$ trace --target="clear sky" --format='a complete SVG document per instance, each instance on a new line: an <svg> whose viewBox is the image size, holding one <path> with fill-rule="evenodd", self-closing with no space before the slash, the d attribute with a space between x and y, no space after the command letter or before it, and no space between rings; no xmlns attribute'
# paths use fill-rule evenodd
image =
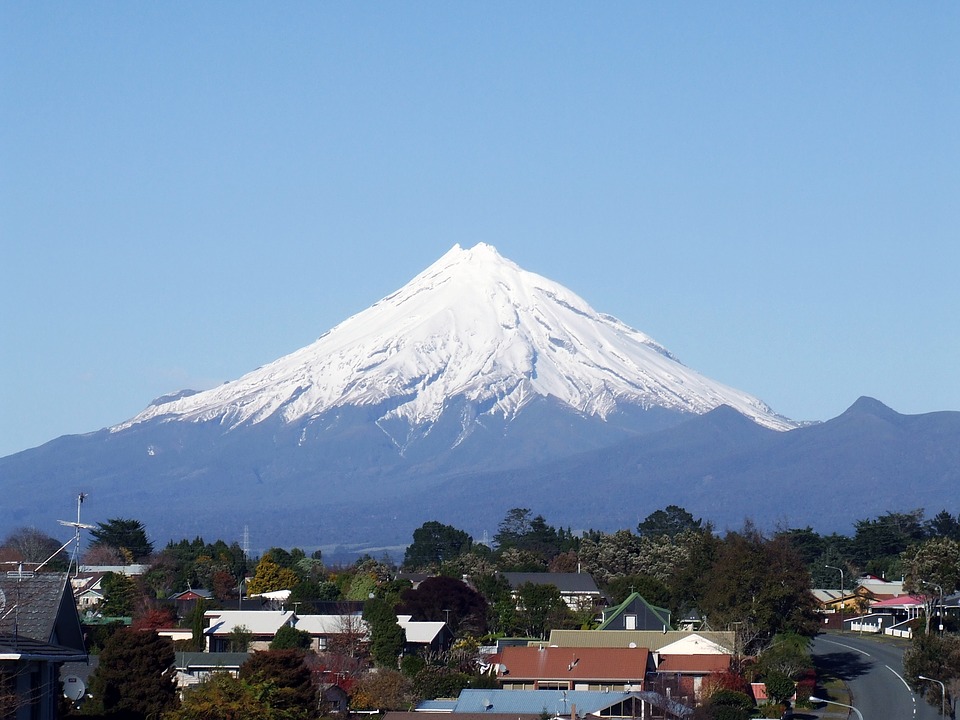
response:
<svg viewBox="0 0 960 720"><path fill-rule="evenodd" d="M707 376L756 395L794 419L829 419L866 394L904 413L960 409L960 6L958 2L380 2L9 2L0 3L0 455L124 421L160 395L186 387L205 389L289 353L401 286L452 246L488 242L519 265L568 286L595 307L643 331Z"/></svg>

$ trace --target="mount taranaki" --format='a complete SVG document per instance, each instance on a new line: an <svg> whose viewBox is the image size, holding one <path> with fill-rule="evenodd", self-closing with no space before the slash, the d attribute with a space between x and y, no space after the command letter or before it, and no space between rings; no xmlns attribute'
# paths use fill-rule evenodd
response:
<svg viewBox="0 0 960 720"><path fill-rule="evenodd" d="M865 397L836 419L800 427L750 395L711 380L685 366L651 338L594 309L567 288L516 266L482 243L468 250L456 246L398 291L331 329L310 345L209 391L184 391L157 399L136 417L101 431L60 438L0 460L0 530L30 525L53 534L57 518L69 517L76 493L89 493L85 522L118 517L140 519L157 545L182 538L237 540L247 527L254 545L372 551L406 544L422 522L433 519L464 529L477 539L494 530L509 508L527 506L553 524L577 530L630 528L656 509L675 503L723 528L750 518L762 527L809 525L820 531L849 532L855 520L918 507L958 512L955 489L960 475L960 412L905 416Z"/></svg>

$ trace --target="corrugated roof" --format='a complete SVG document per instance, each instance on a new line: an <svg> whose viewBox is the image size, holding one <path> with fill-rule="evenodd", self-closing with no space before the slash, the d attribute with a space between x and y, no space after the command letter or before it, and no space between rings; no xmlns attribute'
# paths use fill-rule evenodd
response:
<svg viewBox="0 0 960 720"><path fill-rule="evenodd" d="M549 639L549 646L568 647L630 647L631 642L637 647L643 647L652 651L656 651L670 644L693 635L700 636L723 647L732 649L735 645L735 631L669 631L665 633L658 631L598 630L552 630Z"/></svg>
<svg viewBox="0 0 960 720"><path fill-rule="evenodd" d="M215 610L205 612L205 617L211 619L211 624L204 634L213 635L228 635L241 625L253 634L261 636L268 635L273 636L279 628L288 623L295 614L290 611L241 611Z"/></svg>
<svg viewBox="0 0 960 720"><path fill-rule="evenodd" d="M598 681L610 681L642 683L647 671L650 655L646 648L600 648L508 647L501 652L500 664L506 667L506 671L498 673L502 680L520 679Z"/></svg>
<svg viewBox="0 0 960 720"><path fill-rule="evenodd" d="M509 714L539 714L543 712L568 715L573 704L577 707L578 715L599 712L631 697L638 697L636 693L624 692L529 690L496 690L464 689L461 694L454 709L454 713Z"/></svg>

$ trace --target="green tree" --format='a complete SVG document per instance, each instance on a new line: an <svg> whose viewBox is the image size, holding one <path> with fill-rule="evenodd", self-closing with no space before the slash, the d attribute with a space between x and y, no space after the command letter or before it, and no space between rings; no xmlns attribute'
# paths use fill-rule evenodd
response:
<svg viewBox="0 0 960 720"><path fill-rule="evenodd" d="M775 703L780 704L792 697L796 690L796 683L788 676L782 673L775 671L771 671L764 677L764 681L768 695Z"/></svg>
<svg viewBox="0 0 960 720"><path fill-rule="evenodd" d="M125 720L145 720L158 717L176 705L176 673L173 643L167 638L162 638L154 631L122 629L114 633L106 643L99 656L99 664L91 679L91 693L98 710L108 717L116 717Z"/></svg>
<svg viewBox="0 0 960 720"><path fill-rule="evenodd" d="M103 596L99 609L103 615L111 617L129 617L133 615L134 606L139 593L135 582L132 578L121 573L106 572L101 581L101 588Z"/></svg>
<svg viewBox="0 0 960 720"><path fill-rule="evenodd" d="M931 619L942 596L950 595L955 591L960 583L960 542L947 538L939 537L927 540L911 547L902 553L901 562L905 572L906 581L904 586L906 590L924 595L926 599L926 629L928 633Z"/></svg>
<svg viewBox="0 0 960 720"><path fill-rule="evenodd" d="M254 685L271 687L272 692L270 700L273 707L292 720L312 717L317 706L316 690L312 682L310 670L305 663L305 656L302 651L293 649L257 651L240 667L240 678Z"/></svg>
<svg viewBox="0 0 960 720"><path fill-rule="evenodd" d="M90 531L94 539L90 547L107 547L117 549L131 562L137 562L150 556L153 552L153 546L148 538L143 524L139 521L131 519L113 518L104 523L98 523L96 527Z"/></svg>
<svg viewBox="0 0 960 720"><path fill-rule="evenodd" d="M310 633L296 629L290 625L285 625L278 629L269 645L269 650L285 650L294 649L305 650L310 648L312 640Z"/></svg>
<svg viewBox="0 0 960 720"><path fill-rule="evenodd" d="M453 560L471 550L473 543L472 538L466 533L454 527L434 521L429 521L413 532L413 543L406 549L403 566L410 569L419 569L436 568L445 563Z"/></svg>
<svg viewBox="0 0 960 720"><path fill-rule="evenodd" d="M742 532L729 532L718 546L714 563L708 571L700 607L716 628L735 622L744 622L757 629L758 639L769 639L780 632L793 632L803 635L814 635L818 629L810 587L809 574L787 539L781 537L767 540L753 527L747 526Z"/></svg>
<svg viewBox="0 0 960 720"><path fill-rule="evenodd" d="M363 617L369 625L371 637L370 651L376 665L380 668L396 668L405 643L405 633L398 623L394 606L389 602L378 598L374 598L367 601L364 606Z"/></svg>
<svg viewBox="0 0 960 720"><path fill-rule="evenodd" d="M528 582L519 586L516 590L519 609L518 616L521 632L531 637L545 638L550 629L564 627L570 619L570 612L557 587L549 584L536 584Z"/></svg>
<svg viewBox="0 0 960 720"><path fill-rule="evenodd" d="M228 636L228 644L230 652L247 652L253 640L254 636L250 629L244 625L236 625L231 631Z"/></svg>
<svg viewBox="0 0 960 720"><path fill-rule="evenodd" d="M960 516L953 516L944 509L939 512L936 516L927 522L925 528L927 537L934 538L945 538L960 541Z"/></svg>
<svg viewBox="0 0 960 720"><path fill-rule="evenodd" d="M673 538L681 533L689 531L700 531L702 527L702 519L696 519L685 509L676 505L669 505L664 509L655 511L638 524L637 530L640 537L657 537L664 536Z"/></svg>
<svg viewBox="0 0 960 720"><path fill-rule="evenodd" d="M953 712L960 689L960 636L953 634L940 635L920 632L914 634L910 647L904 652L903 661L904 672L909 684L916 692L921 693L930 704L939 708L945 697L949 717L955 717ZM945 692L941 694L941 687L937 684L919 679L921 675L939 680L944 683Z"/></svg>

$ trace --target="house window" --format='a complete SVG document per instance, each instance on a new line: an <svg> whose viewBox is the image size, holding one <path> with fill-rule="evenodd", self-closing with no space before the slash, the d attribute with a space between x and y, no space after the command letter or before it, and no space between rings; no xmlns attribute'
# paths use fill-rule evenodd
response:
<svg viewBox="0 0 960 720"><path fill-rule="evenodd" d="M327 650L327 637L323 636L317 638L317 650L321 652Z"/></svg>
<svg viewBox="0 0 960 720"><path fill-rule="evenodd" d="M569 690L570 688L568 681L537 681L537 690Z"/></svg>
<svg viewBox="0 0 960 720"><path fill-rule="evenodd" d="M637 630L637 616L633 614L629 614L625 616L625 630Z"/></svg>

